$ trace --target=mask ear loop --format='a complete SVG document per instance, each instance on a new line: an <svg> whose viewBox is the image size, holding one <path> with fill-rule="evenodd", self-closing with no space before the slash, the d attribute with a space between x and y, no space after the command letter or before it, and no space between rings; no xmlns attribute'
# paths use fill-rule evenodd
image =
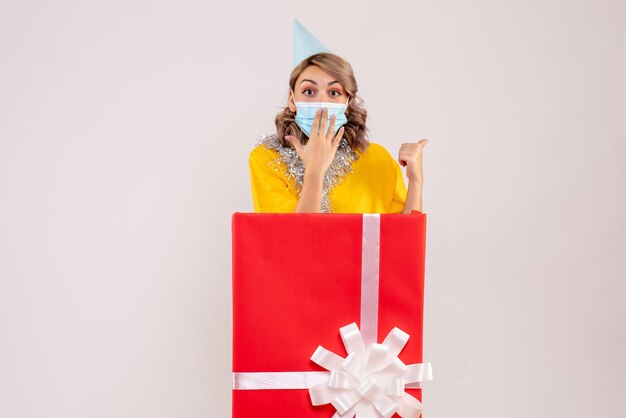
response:
<svg viewBox="0 0 626 418"><path fill-rule="evenodd" d="M291 95L292 99L293 97L294 107L295 105L297 110L297 102L295 96L295 94L292 89L290 89Z"/></svg>

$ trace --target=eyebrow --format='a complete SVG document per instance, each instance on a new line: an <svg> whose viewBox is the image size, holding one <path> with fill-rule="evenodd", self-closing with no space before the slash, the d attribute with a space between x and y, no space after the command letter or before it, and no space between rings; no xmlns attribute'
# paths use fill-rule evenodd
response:
<svg viewBox="0 0 626 418"><path fill-rule="evenodd" d="M309 79L303 79L300 84L301 84L306 81L308 81L315 85L317 85L317 82L314 81ZM328 83L329 86L336 83L340 83L336 80Z"/></svg>

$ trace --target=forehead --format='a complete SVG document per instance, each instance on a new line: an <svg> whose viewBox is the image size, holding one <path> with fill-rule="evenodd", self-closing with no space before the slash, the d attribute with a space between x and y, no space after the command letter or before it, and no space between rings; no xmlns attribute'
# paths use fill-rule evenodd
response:
<svg viewBox="0 0 626 418"><path fill-rule="evenodd" d="M329 82L335 80L332 76L324 71L319 67L315 65L311 65L305 69L300 75L296 81L296 85L300 84L303 79L309 79L325 85Z"/></svg>

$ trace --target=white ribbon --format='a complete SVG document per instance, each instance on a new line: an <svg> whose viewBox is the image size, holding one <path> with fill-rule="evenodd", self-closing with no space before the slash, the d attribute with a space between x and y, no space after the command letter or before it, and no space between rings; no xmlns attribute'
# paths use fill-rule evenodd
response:
<svg viewBox="0 0 626 418"><path fill-rule="evenodd" d="M329 372L239 372L233 374L233 389L278 389L282 388L287 389L308 389L313 386L327 381Z"/></svg>
<svg viewBox="0 0 626 418"><path fill-rule="evenodd" d="M362 237L362 249L361 292L360 317L361 330L365 344L377 343L378 313L379 268L380 252L380 216L377 214L363 214Z"/></svg>
<svg viewBox="0 0 626 418"><path fill-rule="evenodd" d="M355 415L359 418L391 418L396 412L403 418L416 418L420 416L422 409L421 401L405 392L405 387L421 387L421 381L432 379L431 363L423 363L406 365L397 357L410 336L395 326L381 344L372 343L366 348L360 331L355 322L341 328L340 333L348 356L343 358L319 345L310 359L330 372L326 381L309 388L310 397L313 405L332 404L337 411L333 418L351 418Z"/></svg>
<svg viewBox="0 0 626 418"><path fill-rule="evenodd" d="M329 372L233 372L233 389L251 390L266 389L309 389L312 405L331 404L338 410L332 418L370 418L391 417L395 412L403 418L416 418L420 416L422 408L420 400L404 392L405 388L421 388L421 381L433 379L431 363L405 365L398 357L410 336L395 326L381 344L377 343L380 236L380 214L363 214L362 246L361 316L360 321L362 332L354 322L341 328L340 333L348 354L345 359L319 345L311 359Z"/></svg>

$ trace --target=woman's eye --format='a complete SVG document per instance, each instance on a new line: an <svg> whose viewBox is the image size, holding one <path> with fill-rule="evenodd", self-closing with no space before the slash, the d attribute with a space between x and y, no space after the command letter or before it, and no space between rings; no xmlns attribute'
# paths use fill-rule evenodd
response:
<svg viewBox="0 0 626 418"><path fill-rule="evenodd" d="M336 97L337 97L341 95L341 93L339 91L335 90L330 93L337 93L337 94L333 96Z"/></svg>
<svg viewBox="0 0 626 418"><path fill-rule="evenodd" d="M311 91L312 93L312 90L310 89L305 89L303 92L305 95L307 91Z"/></svg>

